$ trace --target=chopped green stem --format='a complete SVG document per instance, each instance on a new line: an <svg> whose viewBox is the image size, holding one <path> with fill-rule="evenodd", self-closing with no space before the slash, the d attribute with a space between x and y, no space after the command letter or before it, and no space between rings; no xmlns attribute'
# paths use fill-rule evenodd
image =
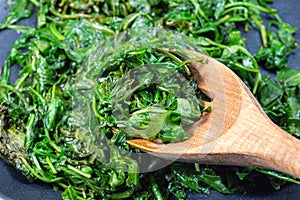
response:
<svg viewBox="0 0 300 200"><path fill-rule="evenodd" d="M271 176L275 178L277 178L281 180L291 182L296 184L300 184L300 181L298 181L290 177L288 177L285 175L278 173L277 173L273 171L268 171L270 170L256 168L255 170L267 175Z"/></svg>
<svg viewBox="0 0 300 200"><path fill-rule="evenodd" d="M231 8L227 8L224 12L223 14L225 15L226 14L227 15L231 12L240 10L244 11L244 14L245 18L248 18L248 9L246 7L242 6L235 6Z"/></svg>
<svg viewBox="0 0 300 200"><path fill-rule="evenodd" d="M52 22L49 26L50 30L54 36L60 40L65 40L65 37L58 31L56 27L56 23Z"/></svg>
<svg viewBox="0 0 300 200"><path fill-rule="evenodd" d="M179 66L181 67L191 62L194 62L199 61L206 64L208 62L205 58L201 57L197 57L195 58L191 58L183 61ZM189 73L188 75L190 75Z"/></svg>
<svg viewBox="0 0 300 200"><path fill-rule="evenodd" d="M157 48L157 51L166 55L179 64L182 63L182 60L177 57L173 54L168 51L165 50L160 48Z"/></svg>
<svg viewBox="0 0 300 200"><path fill-rule="evenodd" d="M67 165L67 168L77 173L78 174L79 174L84 177L89 178L91 178L91 174L89 174L85 173L78 169L70 165Z"/></svg>
<svg viewBox="0 0 300 200"><path fill-rule="evenodd" d="M35 0L28 0L35 5L35 6L39 8L40 6L39 2Z"/></svg>
<svg viewBox="0 0 300 200"><path fill-rule="evenodd" d="M97 104L96 97L93 97L92 106L93 107L93 111L96 117L100 119L98 120L102 120L101 121L105 119L105 118L101 116L97 109Z"/></svg>
<svg viewBox="0 0 300 200"><path fill-rule="evenodd" d="M112 35L115 35L115 32L112 30L102 25L95 23L91 23L90 21L84 20L82 21L84 22L95 28L95 29L103 31L108 33Z"/></svg>
<svg viewBox="0 0 300 200"><path fill-rule="evenodd" d="M264 25L263 24L260 28L261 35L262 39L263 46L266 47L268 46L268 40L267 33L266 29Z"/></svg>
<svg viewBox="0 0 300 200"><path fill-rule="evenodd" d="M46 160L46 161L50 168L53 174L57 174L57 172L51 161L49 157L47 155Z"/></svg>
<svg viewBox="0 0 300 200"><path fill-rule="evenodd" d="M43 171L37 158L35 154L33 152L32 155L33 162L35 166L38 173L41 173Z"/></svg>
<svg viewBox="0 0 300 200"><path fill-rule="evenodd" d="M261 79L261 74L259 73L257 73L255 78L255 82L252 92L255 96L256 93L259 85L259 83Z"/></svg>
<svg viewBox="0 0 300 200"><path fill-rule="evenodd" d="M19 90L21 86L26 79L28 77L29 73L25 73L19 80L18 84L16 84L15 89L18 90Z"/></svg>
<svg viewBox="0 0 300 200"><path fill-rule="evenodd" d="M270 14L274 14L278 12L277 11L276 9L261 7L263 6L256 5L248 2L232 2L234 3L230 3L225 5L225 9L227 9L231 7L239 6L243 6L259 10Z"/></svg>
<svg viewBox="0 0 300 200"><path fill-rule="evenodd" d="M53 6L53 4L50 8L51 13L56 16L62 19L72 19L87 18L89 19L90 18L100 19L100 17L95 15L89 15L80 13L74 14L70 14L68 15L62 14L56 11L56 10Z"/></svg>
<svg viewBox="0 0 300 200"><path fill-rule="evenodd" d="M51 100L54 100L55 98L56 89L56 85L53 85L52 90L51 96Z"/></svg>
<svg viewBox="0 0 300 200"><path fill-rule="evenodd" d="M47 103L46 102L45 100L34 88L30 87L29 89L34 95L38 97L43 104Z"/></svg>
<svg viewBox="0 0 300 200"><path fill-rule="evenodd" d="M26 127L26 131L25 146L27 150L31 147L32 141L34 139L31 139L33 133L31 132L33 132L33 128L32 128L34 124L35 120L35 114L31 113L30 113L28 121Z"/></svg>
<svg viewBox="0 0 300 200"><path fill-rule="evenodd" d="M157 183L156 182L153 176L151 174L150 176L151 188L156 200L164 200L164 199L161 193Z"/></svg>
<svg viewBox="0 0 300 200"><path fill-rule="evenodd" d="M48 129L45 127L47 126L44 127L45 135L48 139L49 144L58 152L60 153L62 151L61 148L62 147L60 147L52 141L51 137L50 137Z"/></svg>
<svg viewBox="0 0 300 200"><path fill-rule="evenodd" d="M191 2L192 2L194 6L196 11L198 11L199 15L203 18L204 18L204 20L208 22L209 21L211 21L209 19L201 8L199 4L196 0L191 0Z"/></svg>
<svg viewBox="0 0 300 200"><path fill-rule="evenodd" d="M20 158L29 171L37 178L40 180L45 182L48 183L60 182L61 181L65 179L62 177L57 178L49 179L45 177L43 177L36 173L34 169L33 170L27 161L23 156L20 156Z"/></svg>
<svg viewBox="0 0 300 200"><path fill-rule="evenodd" d="M26 26L16 25L10 25L6 27L12 30L15 30L19 32L24 34L25 32L25 34L28 33L32 33L36 30L34 28Z"/></svg>
<svg viewBox="0 0 300 200"><path fill-rule="evenodd" d="M243 65L239 63L229 61L231 62L228 62L232 65L233 65L238 68L241 69L242 69L249 72L255 73L259 73L261 71L258 69L254 68L246 67Z"/></svg>
<svg viewBox="0 0 300 200"><path fill-rule="evenodd" d="M180 67L183 67L187 75L190 76L191 74L189 67L186 65L188 62L187 63L183 62L183 61L173 54L172 53L160 48L157 48L157 51L164 54L169 57L173 60L178 63Z"/></svg>
<svg viewBox="0 0 300 200"><path fill-rule="evenodd" d="M195 163L194 165L195 167L195 171L199 173L201 170L200 171L200 167L199 163Z"/></svg>
<svg viewBox="0 0 300 200"><path fill-rule="evenodd" d="M267 34L266 29L262 22L255 17L251 17L252 20L260 27L261 37L263 45L264 46L266 47L268 44L267 38Z"/></svg>
<svg viewBox="0 0 300 200"><path fill-rule="evenodd" d="M9 85L5 84L0 84L0 88L2 87L11 91L17 95L25 106L27 106L27 103L23 95L17 90L13 87Z"/></svg>
<svg viewBox="0 0 300 200"><path fill-rule="evenodd" d="M213 23L216 25L216 26L226 22L232 17L228 14L226 15L217 21Z"/></svg>
<svg viewBox="0 0 300 200"><path fill-rule="evenodd" d="M0 87L10 90L10 91L15 92L15 88L9 85L5 84L0 84Z"/></svg>

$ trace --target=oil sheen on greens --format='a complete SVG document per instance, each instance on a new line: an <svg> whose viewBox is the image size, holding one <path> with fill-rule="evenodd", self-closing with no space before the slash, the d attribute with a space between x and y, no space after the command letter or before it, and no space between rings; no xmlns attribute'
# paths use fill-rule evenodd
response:
<svg viewBox="0 0 300 200"><path fill-rule="evenodd" d="M267 5L273 0L214 0L175 0L127 1L115 0L111 1L97 0L84 1L26 0L15 0L12 6L10 1L6 1L10 11L0 26L0 30L11 29L24 33L15 42L1 70L0 87L0 157L18 170L31 181L39 180L53 185L55 190L62 189L62 199L112 199L123 198L146 199L167 199L173 196L179 199L185 199L187 190L208 194L213 189L225 194L255 190L258 181L268 181L276 190L289 181L299 185L298 181L287 175L266 169L251 167L213 166L176 162L159 170L148 173L139 173L140 167L136 160L127 157L111 146L115 146L128 152L138 152L126 144L127 140L136 135L150 139L158 137L164 142L171 142L186 139L187 135L184 129L197 119L203 109L194 96L201 98L187 66L183 61L186 57L180 53L180 40L173 40L171 32L176 31L184 35L191 46L184 46L207 54L222 62L237 73L256 97L269 117L280 126L294 136L300 138L300 72L287 67L287 57L296 46L293 35L296 29L282 21L277 11ZM113 54L108 39L124 31L132 33L129 38L135 41L135 32L131 30L146 26L150 30L145 33L156 37L160 29L173 30L162 32L162 37L164 42L162 46L151 46L151 40L142 42L134 48L129 48L130 44L122 43L123 50ZM260 32L262 44L255 55L249 53L241 32L247 32L250 28ZM166 67L184 79L179 83L162 84L167 79ZM36 27L19 26L17 21L31 16L36 22ZM118 89L124 89L123 94L128 94L128 98L118 102L114 101ZM276 73L275 80L261 74L259 66ZM20 67L19 77L14 81L11 75L11 69L14 64ZM92 53L100 58L97 66L87 57ZM192 105L192 109L188 116L182 115L182 108ZM155 122L158 130L149 130L149 121ZM181 97L179 85L188 88ZM261 15L267 15L271 22L263 22ZM137 82L125 86L133 78ZM156 85L150 82L155 79L160 80ZM149 74L139 80L140 74ZM157 73L147 73L154 68ZM157 118L169 123L162 124ZM124 130L130 133L124 135ZM125 110L130 113L121 113ZM136 131L141 129L149 131Z"/></svg>

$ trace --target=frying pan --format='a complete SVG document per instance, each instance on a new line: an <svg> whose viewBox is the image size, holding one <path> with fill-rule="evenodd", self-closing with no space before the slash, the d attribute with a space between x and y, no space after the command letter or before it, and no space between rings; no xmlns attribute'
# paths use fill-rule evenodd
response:
<svg viewBox="0 0 300 200"><path fill-rule="evenodd" d="M0 200L52 200L61 199L61 191L55 192L52 187L46 184L38 182L30 183L19 173L13 168L9 166L2 160L0 160ZM236 200L240 199L245 200L280 200L284 199L293 200L300 199L300 185L288 184L282 189L278 191L273 190L265 181L257 180L258 190L240 194L227 195L223 195L215 191L211 191L209 195L188 192L187 200L197 200L201 199L216 200L226 199L231 200ZM296 27L300 28L300 0L275 0L274 4L272 4L272 7L276 8L283 20ZM8 30L0 31L0 66L2 66L6 58L13 43L20 35L14 31ZM255 31L251 31L246 35L246 43L249 48L251 53L255 53L258 47L260 38L259 34ZM289 67L300 70L300 49L297 49L289 56L288 61ZM34 26L36 23L35 18L31 18L22 21L18 24ZM4 9L4 0L0 4L0 22L6 16L7 10ZM12 78L16 78L18 73L18 68L13 66L12 73ZM296 33L296 39L300 44L300 29Z"/></svg>

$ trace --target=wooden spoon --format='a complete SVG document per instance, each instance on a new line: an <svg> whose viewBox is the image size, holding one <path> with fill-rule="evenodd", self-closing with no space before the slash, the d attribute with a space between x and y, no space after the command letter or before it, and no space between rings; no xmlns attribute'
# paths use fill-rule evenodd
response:
<svg viewBox="0 0 300 200"><path fill-rule="evenodd" d="M254 97L237 75L236 75L228 68L219 62L209 57L194 51L188 51L189 54L198 57L203 57L208 60L207 64L196 62L191 63L196 78L199 84L199 88L212 98L212 112L202 115L200 121L191 128L192 135L188 140L177 143L162 144L140 139L129 140L128 142L131 146L163 158L170 159L177 159L181 161L194 162L205 164L234 165L243 166L258 166L272 169L287 173L295 177L300 178L300 141L284 131L272 122L266 115Z"/></svg>

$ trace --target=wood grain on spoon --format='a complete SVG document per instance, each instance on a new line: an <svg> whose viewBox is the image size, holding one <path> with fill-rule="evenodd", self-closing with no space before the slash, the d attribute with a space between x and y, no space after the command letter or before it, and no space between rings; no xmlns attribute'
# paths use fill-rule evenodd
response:
<svg viewBox="0 0 300 200"><path fill-rule="evenodd" d="M266 115L251 93L240 79L229 69L218 61L194 51L188 51L191 55L199 57L205 57L208 61L207 65L197 62L191 63L195 75L199 83L199 88L212 98L212 112L203 115L198 123L193 126L191 131L193 135L188 140L178 143L160 144L145 140L139 139L134 139L127 142L132 146L139 149L167 159L177 159L182 161L195 162L206 164L235 165L242 166L258 166L272 169L287 173L295 177L300 178L300 141L284 131L272 122Z"/></svg>

